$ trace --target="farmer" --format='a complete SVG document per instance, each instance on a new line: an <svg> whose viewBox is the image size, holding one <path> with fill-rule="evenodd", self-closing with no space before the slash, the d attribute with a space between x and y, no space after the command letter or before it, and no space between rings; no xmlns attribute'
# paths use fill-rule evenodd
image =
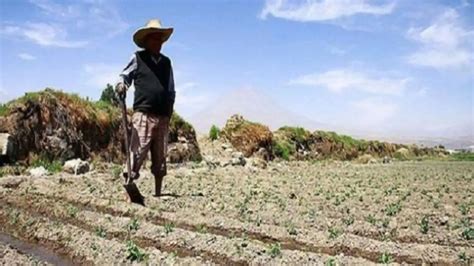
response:
<svg viewBox="0 0 474 266"><path fill-rule="evenodd" d="M163 28L159 19L153 19L134 33L133 40L137 46L144 49L136 52L121 73L115 88L116 93L121 97L125 97L128 87L133 83L135 88L134 97L132 122L133 126L130 144L132 178L137 179L139 171L149 150L151 151L151 171L155 179L155 196L161 196L162 181L167 172L166 165L167 142L170 118L172 114L175 100L174 78L170 59L160 52L163 44L168 40L174 28ZM128 177L126 171L123 176Z"/></svg>

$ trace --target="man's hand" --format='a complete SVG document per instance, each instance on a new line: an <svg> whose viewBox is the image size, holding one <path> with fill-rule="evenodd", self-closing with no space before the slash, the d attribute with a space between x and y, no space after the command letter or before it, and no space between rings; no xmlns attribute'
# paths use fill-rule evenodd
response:
<svg viewBox="0 0 474 266"><path fill-rule="evenodd" d="M115 88L115 91L120 98L125 98L127 89L126 85L123 83L121 82L117 84Z"/></svg>

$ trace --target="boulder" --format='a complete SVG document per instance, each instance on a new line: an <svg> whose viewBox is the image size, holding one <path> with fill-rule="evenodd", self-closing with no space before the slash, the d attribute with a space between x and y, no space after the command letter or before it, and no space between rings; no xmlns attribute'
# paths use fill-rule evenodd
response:
<svg viewBox="0 0 474 266"><path fill-rule="evenodd" d="M80 159L72 159L74 160L69 160L64 163L63 168L64 171L73 174L78 175L86 173L90 170L90 164L86 161L84 161Z"/></svg>
<svg viewBox="0 0 474 266"><path fill-rule="evenodd" d="M41 177L47 175L48 175L49 172L42 166L34 168L33 168L28 171L30 175L30 176L37 177Z"/></svg>

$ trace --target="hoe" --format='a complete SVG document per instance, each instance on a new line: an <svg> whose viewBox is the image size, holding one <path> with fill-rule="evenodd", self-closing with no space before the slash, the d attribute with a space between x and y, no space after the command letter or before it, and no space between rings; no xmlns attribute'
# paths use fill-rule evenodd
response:
<svg viewBox="0 0 474 266"><path fill-rule="evenodd" d="M122 121L124 128L125 141L126 153L126 161L127 173L125 177L125 180L123 185L126 191L129 196L131 202L145 206L144 201L144 196L140 192L138 188L134 182L134 178L135 172L131 169L130 146L130 128L128 123L127 110L126 105L125 96L119 96L119 103L121 108L122 114Z"/></svg>

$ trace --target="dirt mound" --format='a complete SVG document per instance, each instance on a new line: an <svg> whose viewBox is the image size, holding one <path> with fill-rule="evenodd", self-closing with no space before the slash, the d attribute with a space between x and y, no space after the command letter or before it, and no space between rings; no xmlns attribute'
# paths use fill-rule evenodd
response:
<svg viewBox="0 0 474 266"><path fill-rule="evenodd" d="M286 159L325 159L352 160L364 155L369 155L375 158L392 157L403 159L409 159L424 156L437 156L448 153L443 149L439 148L421 148L415 145L410 146L385 142L375 141L370 141L355 139L349 136L339 134L329 131L316 131L312 133L302 128L286 127L282 127L274 133L274 150L276 156ZM406 150L406 154L400 155L400 149Z"/></svg>
<svg viewBox="0 0 474 266"><path fill-rule="evenodd" d="M233 115L226 123L225 127L221 130L221 136L232 144L237 150L242 152L247 158L257 152L266 159L270 159L272 156L272 150L273 134L267 126L245 120L241 115Z"/></svg>
<svg viewBox="0 0 474 266"><path fill-rule="evenodd" d="M194 128L177 114L174 112L172 118L170 122L169 143L169 158L172 163L175 163L187 161L198 161L202 160L200 149L197 141L196 134Z"/></svg>
<svg viewBox="0 0 474 266"><path fill-rule="evenodd" d="M28 164L39 158L50 160L58 160L65 161L72 158L86 159L92 157L97 157L108 161L123 162L123 155L124 147L120 111L117 107L102 101L92 102L84 99L74 94L69 94L48 88L43 91L26 94L22 97L8 103L1 108L0 117L0 132L8 133L13 149L9 154L8 158L10 162L22 161ZM194 130L177 115L172 118L169 139L170 143L177 142L179 135L191 143L192 148L184 158L196 158L199 153Z"/></svg>

